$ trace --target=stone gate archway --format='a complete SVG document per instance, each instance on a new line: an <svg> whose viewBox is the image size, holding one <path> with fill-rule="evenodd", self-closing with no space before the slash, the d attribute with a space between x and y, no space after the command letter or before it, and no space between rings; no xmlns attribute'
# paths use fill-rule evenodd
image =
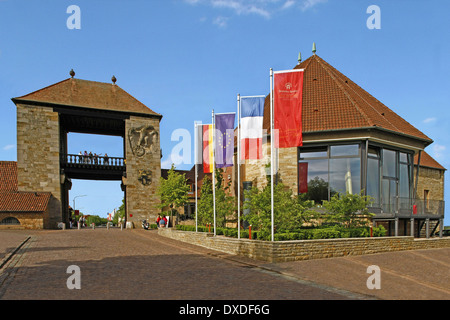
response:
<svg viewBox="0 0 450 320"><path fill-rule="evenodd" d="M104 83L73 78L75 74L71 70L71 78L62 81L26 95L12 99L17 108L17 171L19 191L44 192L51 192L53 196L44 228L56 228L58 223L62 221L68 224L69 214L68 208L69 204L68 193L71 187L71 179L102 180L119 180L125 195L126 219L136 226L140 226L139 220L156 218L158 198L156 192L161 174L160 123L162 116L140 102L115 84L116 78L112 78L113 83ZM67 153L67 136L69 132L111 135L123 137L124 158L108 158L88 159Z"/></svg>

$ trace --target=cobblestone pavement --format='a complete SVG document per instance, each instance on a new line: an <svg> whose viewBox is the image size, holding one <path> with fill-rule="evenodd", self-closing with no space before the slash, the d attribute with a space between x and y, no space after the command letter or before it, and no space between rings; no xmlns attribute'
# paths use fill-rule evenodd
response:
<svg viewBox="0 0 450 320"><path fill-rule="evenodd" d="M145 300L307 300L405 299L441 299L446 300L450 298L450 248L315 260L287 263L267 263L221 253L159 236L156 231L108 229L93 229L46 231L0 231L0 299L7 300L76 300L80 299ZM366 282L369 276L366 268L371 265L378 265L381 271L381 289L367 290ZM80 267L81 290L69 290L66 284L71 274L66 271L71 264Z"/></svg>

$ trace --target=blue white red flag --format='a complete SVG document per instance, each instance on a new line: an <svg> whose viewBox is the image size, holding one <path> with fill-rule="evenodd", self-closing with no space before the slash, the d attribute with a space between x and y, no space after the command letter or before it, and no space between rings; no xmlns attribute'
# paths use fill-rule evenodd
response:
<svg viewBox="0 0 450 320"><path fill-rule="evenodd" d="M263 122L265 97L241 97L241 131L240 135L241 139L241 160L254 159L262 159Z"/></svg>

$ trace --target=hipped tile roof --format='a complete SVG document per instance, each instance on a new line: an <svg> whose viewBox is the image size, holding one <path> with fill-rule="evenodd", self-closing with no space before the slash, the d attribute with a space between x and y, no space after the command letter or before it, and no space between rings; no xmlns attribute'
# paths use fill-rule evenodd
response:
<svg viewBox="0 0 450 320"><path fill-rule="evenodd" d="M47 192L41 193L43 192L2 192L0 195L0 212L33 212L40 213L45 211L49 202L52 193Z"/></svg>
<svg viewBox="0 0 450 320"><path fill-rule="evenodd" d="M0 161L0 212L30 212L41 213L45 211L48 205L51 196L50 192L18 192L17 175L17 163L12 161Z"/></svg>
<svg viewBox="0 0 450 320"><path fill-rule="evenodd" d="M420 161L420 166L422 167L435 168L433 169L447 170L433 158L426 152L424 151L422 151ZM418 164L419 156L417 153L414 158L414 164L416 165Z"/></svg>
<svg viewBox="0 0 450 320"><path fill-rule="evenodd" d="M47 104L54 104L60 106L71 106L85 108L106 110L149 115L161 117L162 116L149 108L115 84L84 80L73 78L69 78L62 81L23 96L12 99L14 103L21 102L35 102Z"/></svg>
<svg viewBox="0 0 450 320"><path fill-rule="evenodd" d="M423 140L432 144L432 140L348 78L317 55L313 55L293 69L304 69L303 101L302 108L302 125L304 133L350 129L377 128ZM264 128L270 133L270 95L265 99Z"/></svg>

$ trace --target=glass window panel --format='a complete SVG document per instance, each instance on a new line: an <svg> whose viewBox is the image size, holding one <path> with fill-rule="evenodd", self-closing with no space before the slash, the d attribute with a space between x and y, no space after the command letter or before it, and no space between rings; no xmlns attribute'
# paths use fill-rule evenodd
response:
<svg viewBox="0 0 450 320"><path fill-rule="evenodd" d="M400 164L400 168L399 191L399 197L404 198L409 198L410 196L410 182L411 182L409 166L405 164Z"/></svg>
<svg viewBox="0 0 450 320"><path fill-rule="evenodd" d="M307 189L304 185L304 181L301 181L302 177L299 177L299 183L302 187L302 191L306 191L307 199L314 200L317 204L321 204L323 200L328 200L328 159L319 159L317 160L301 161L299 165L307 169Z"/></svg>
<svg viewBox="0 0 450 320"><path fill-rule="evenodd" d="M322 147L320 148L316 148L302 149L300 152L300 157L301 159L312 158L324 158L328 157L327 148L328 147Z"/></svg>
<svg viewBox="0 0 450 320"><path fill-rule="evenodd" d="M332 157L341 156L358 156L359 154L359 145L338 145L336 146L331 146L330 149L330 153Z"/></svg>
<svg viewBox="0 0 450 320"><path fill-rule="evenodd" d="M360 183L360 177L361 167L359 158L342 158L338 159L330 159L330 196L333 196L336 192L343 193L347 193L354 194L359 193L361 188Z"/></svg>
<svg viewBox="0 0 450 320"><path fill-rule="evenodd" d="M367 182L366 191L367 195L373 198L372 207L380 207L380 179L379 160L377 159L368 158L367 178Z"/></svg>
<svg viewBox="0 0 450 320"><path fill-rule="evenodd" d="M400 152L399 155L399 161L403 163L408 163L408 155L406 153Z"/></svg>
<svg viewBox="0 0 450 320"><path fill-rule="evenodd" d="M383 198L383 211L389 213L394 213L396 210L397 197L396 196L397 193L396 188L396 181L392 179L383 179L382 184L383 192L382 190Z"/></svg>
<svg viewBox="0 0 450 320"><path fill-rule="evenodd" d="M388 150L384 149L383 152L383 176L390 177L396 177L396 152L391 150Z"/></svg>

